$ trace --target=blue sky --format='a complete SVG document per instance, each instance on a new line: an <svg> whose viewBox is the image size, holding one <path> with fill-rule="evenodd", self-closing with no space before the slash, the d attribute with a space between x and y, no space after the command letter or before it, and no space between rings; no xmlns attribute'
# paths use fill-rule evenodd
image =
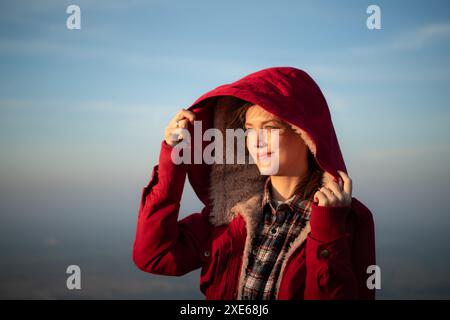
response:
<svg viewBox="0 0 450 320"><path fill-rule="evenodd" d="M376 222L378 262L382 270L381 298L415 298L450 297L450 258L444 257L450 251L448 190L450 186L450 60L450 3L446 1L353 1L1 1L0 6L0 240L0 297L101 297L107 293L109 297L159 297L152 288L164 288L167 297L183 292L185 297L201 298L195 273L184 278L182 290L173 279L142 274L132 264L130 257L140 192L149 179L152 165L156 164L165 126L180 108L187 107L204 92L263 68L274 66L293 66L307 71L320 85L329 104L335 127L349 172L354 182L354 195L372 210ZM78 261L92 285L75 296L64 288L65 266ZM67 30L65 9L72 3L81 6L82 30ZM381 7L382 30L368 30L366 26L366 7L375 3ZM202 209L190 187L186 185L181 216ZM120 267L122 278L111 287L118 274L106 270L110 262ZM29 267L40 269L30 275Z"/></svg>

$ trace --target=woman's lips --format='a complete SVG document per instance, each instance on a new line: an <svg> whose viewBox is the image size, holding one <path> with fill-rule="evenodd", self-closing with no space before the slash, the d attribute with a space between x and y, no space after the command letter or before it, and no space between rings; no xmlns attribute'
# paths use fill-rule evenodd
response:
<svg viewBox="0 0 450 320"><path fill-rule="evenodd" d="M265 160L269 158L270 158L270 157L272 153L271 152L269 153L257 153L257 160Z"/></svg>

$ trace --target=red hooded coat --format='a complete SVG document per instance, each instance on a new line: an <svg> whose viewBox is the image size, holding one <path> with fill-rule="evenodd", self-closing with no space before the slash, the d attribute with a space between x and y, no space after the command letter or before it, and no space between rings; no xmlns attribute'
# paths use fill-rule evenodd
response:
<svg viewBox="0 0 450 320"><path fill-rule="evenodd" d="M153 167L150 183L143 188L133 251L133 260L140 269L154 274L179 276L201 267L200 289L208 299L239 299L243 284L242 275L247 265L251 242L261 213L261 197L266 176L261 176L255 164L174 164L171 160L172 147L162 141L158 164ZM370 210L353 196L351 207L326 207L312 203L310 220L299 235L291 244L286 254L276 286L278 299L374 299L375 291L367 288L368 266L375 264L374 222ZM334 129L327 103L320 89L311 77L303 71L292 67L275 67L258 71L232 83L220 86L198 98L188 109L196 114L196 121L202 121L202 131L209 128L226 129L232 109L242 106L242 100L256 104L290 124L301 136L324 172L322 180L323 184L339 176L337 170L347 172ZM186 176L205 207L200 212L194 213L178 221L180 204ZM196 139L198 135L193 137L192 148L204 148L211 142Z"/></svg>

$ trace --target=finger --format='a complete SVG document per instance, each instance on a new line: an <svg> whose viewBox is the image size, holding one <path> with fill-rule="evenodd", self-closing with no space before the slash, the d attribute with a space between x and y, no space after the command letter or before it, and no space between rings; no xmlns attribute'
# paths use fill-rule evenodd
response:
<svg viewBox="0 0 450 320"><path fill-rule="evenodd" d="M182 127L180 124L180 122L186 119L192 123L193 122L195 118L195 114L192 112L188 110L183 109L179 111L170 122L169 125L169 127L174 128ZM186 128L184 125L183 128Z"/></svg>
<svg viewBox="0 0 450 320"><path fill-rule="evenodd" d="M343 189L343 184L342 179L339 175L338 177L333 177L333 178L332 182L336 183L342 191Z"/></svg>
<svg viewBox="0 0 450 320"><path fill-rule="evenodd" d="M351 179L345 172L338 170L338 172L342 179L344 184L344 189L343 187L344 192L345 192L351 196L352 194L352 181Z"/></svg>
<svg viewBox="0 0 450 320"><path fill-rule="evenodd" d="M341 177L338 178L338 183L341 190L343 190L343 181Z"/></svg>
<svg viewBox="0 0 450 320"><path fill-rule="evenodd" d="M332 203L336 202L337 198L331 190L330 190L326 187L322 187L321 189L320 187L320 192L322 192L328 198L328 202L331 203Z"/></svg>
<svg viewBox="0 0 450 320"><path fill-rule="evenodd" d="M324 206L328 204L327 198L322 192L318 191L314 194L314 201L319 203L320 205Z"/></svg>
<svg viewBox="0 0 450 320"><path fill-rule="evenodd" d="M327 188L333 192L333 193L339 201L343 201L345 198L342 190L336 182L331 182L326 185Z"/></svg>
<svg viewBox="0 0 450 320"><path fill-rule="evenodd" d="M188 144L190 141L190 136L186 129L181 128L177 128L171 132L170 137L171 141L176 142L183 140L186 140Z"/></svg>
<svg viewBox="0 0 450 320"><path fill-rule="evenodd" d="M189 120L187 119L181 119L183 120L179 120L178 123L178 127L181 128L187 128L188 126Z"/></svg>
<svg viewBox="0 0 450 320"><path fill-rule="evenodd" d="M186 118L190 121L193 122L195 118L195 114L191 111L183 109L176 115L175 120L176 121L178 121L182 119Z"/></svg>

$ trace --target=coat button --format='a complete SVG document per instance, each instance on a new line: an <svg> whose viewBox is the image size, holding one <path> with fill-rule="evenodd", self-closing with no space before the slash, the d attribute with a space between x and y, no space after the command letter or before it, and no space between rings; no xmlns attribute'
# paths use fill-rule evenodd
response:
<svg viewBox="0 0 450 320"><path fill-rule="evenodd" d="M205 257L209 257L210 255L210 253L207 249L205 252L204 250L204 255Z"/></svg>
<svg viewBox="0 0 450 320"><path fill-rule="evenodd" d="M320 257L324 258L328 258L329 256L329 250L325 249L323 249L320 253Z"/></svg>

